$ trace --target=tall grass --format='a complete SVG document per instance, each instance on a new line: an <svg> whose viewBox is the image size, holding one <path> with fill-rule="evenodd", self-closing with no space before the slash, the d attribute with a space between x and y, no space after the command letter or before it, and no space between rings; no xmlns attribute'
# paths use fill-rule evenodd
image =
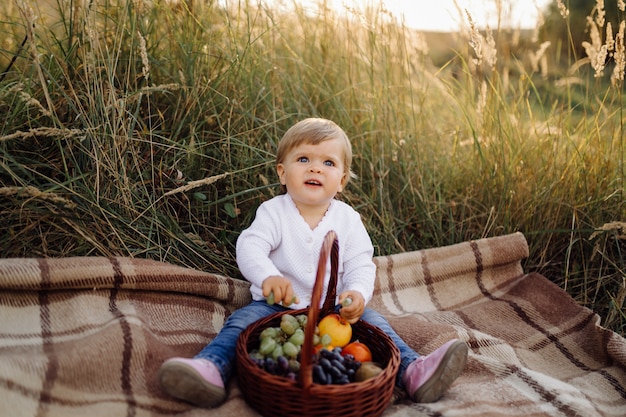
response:
<svg viewBox="0 0 626 417"><path fill-rule="evenodd" d="M234 244L239 232L249 224L259 203L277 192L273 158L279 136L294 122L309 115L331 118L344 127L354 142L356 179L341 197L361 211L379 256L520 231L526 235L531 249L524 268L544 274L602 316L603 324L624 334L626 220L622 81L611 84L609 74L597 78L590 62L568 62L541 40L502 28L480 33L471 26L471 17L459 33L454 55L442 65L433 65L424 36L402 26L377 2L342 17L321 3L313 14L292 3L287 13L243 0L223 8L215 2L110 0L106 2L37 2L38 8L21 1L3 2L0 26L0 109L5 116L0 124L0 226L6 233L0 245L0 257L97 255L147 257L238 277L234 259Z"/></svg>

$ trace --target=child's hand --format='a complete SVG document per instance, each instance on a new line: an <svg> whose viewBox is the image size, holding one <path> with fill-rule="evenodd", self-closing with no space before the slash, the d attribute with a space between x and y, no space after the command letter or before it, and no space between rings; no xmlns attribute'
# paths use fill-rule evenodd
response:
<svg viewBox="0 0 626 417"><path fill-rule="evenodd" d="M342 306L339 311L340 315L347 321L352 324L356 323L359 319L363 313L365 308L365 302L364 298L360 292L356 291L347 291L339 294L339 302L341 306L343 301L343 300L347 298L351 298L352 300L351 304L347 306Z"/></svg>
<svg viewBox="0 0 626 417"><path fill-rule="evenodd" d="M294 303L299 303L298 299L294 294L291 282L287 278L280 276L270 276L263 281L262 288L263 296L267 299L273 292L273 303L281 303L285 306L288 306Z"/></svg>

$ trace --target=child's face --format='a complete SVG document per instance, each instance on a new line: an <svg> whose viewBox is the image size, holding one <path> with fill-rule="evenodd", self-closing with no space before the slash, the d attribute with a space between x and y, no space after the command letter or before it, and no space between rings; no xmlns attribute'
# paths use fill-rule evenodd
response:
<svg viewBox="0 0 626 417"><path fill-rule="evenodd" d="M342 191L345 178L344 158L345 144L339 139L330 139L316 144L303 144L292 149L286 156L283 162L277 165L277 171L281 184L285 185L288 193L299 208L323 207L325 209L338 192Z"/></svg>

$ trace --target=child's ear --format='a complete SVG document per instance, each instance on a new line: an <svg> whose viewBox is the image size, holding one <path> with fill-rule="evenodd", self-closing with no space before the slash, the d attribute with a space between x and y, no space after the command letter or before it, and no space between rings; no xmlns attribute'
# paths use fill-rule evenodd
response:
<svg viewBox="0 0 626 417"><path fill-rule="evenodd" d="M276 167L276 171L280 181L281 185L286 185L286 182L284 178L285 176L285 169L283 164L282 163L278 163Z"/></svg>
<svg viewBox="0 0 626 417"><path fill-rule="evenodd" d="M343 191L348 181L347 182L348 177L346 173L344 173L340 182L337 192L340 193Z"/></svg>

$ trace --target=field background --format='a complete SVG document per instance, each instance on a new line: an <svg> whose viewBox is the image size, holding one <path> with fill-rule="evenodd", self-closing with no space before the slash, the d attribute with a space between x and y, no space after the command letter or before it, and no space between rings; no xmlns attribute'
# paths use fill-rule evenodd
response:
<svg viewBox="0 0 626 417"><path fill-rule="evenodd" d="M291 12L264 8L255 2L233 1L227 9L212 1L8 1L0 5L0 195L0 257L127 256L151 258L240 278L234 259L236 236L251 222L257 205L278 192L273 160L277 142L288 127L307 116L331 118L344 128L354 143L356 179L340 197L361 212L379 256L521 231L531 246L524 270L542 273L600 315L603 325L625 335L626 225L623 72L623 11L616 7L589 10L589 23L572 26L570 17L553 7L550 23L525 32L501 28L479 31L468 22L455 33L419 33L401 26L378 2L349 13L347 20L322 5L313 15L288 2ZM556 37L554 27L563 28L568 37Z"/></svg>

